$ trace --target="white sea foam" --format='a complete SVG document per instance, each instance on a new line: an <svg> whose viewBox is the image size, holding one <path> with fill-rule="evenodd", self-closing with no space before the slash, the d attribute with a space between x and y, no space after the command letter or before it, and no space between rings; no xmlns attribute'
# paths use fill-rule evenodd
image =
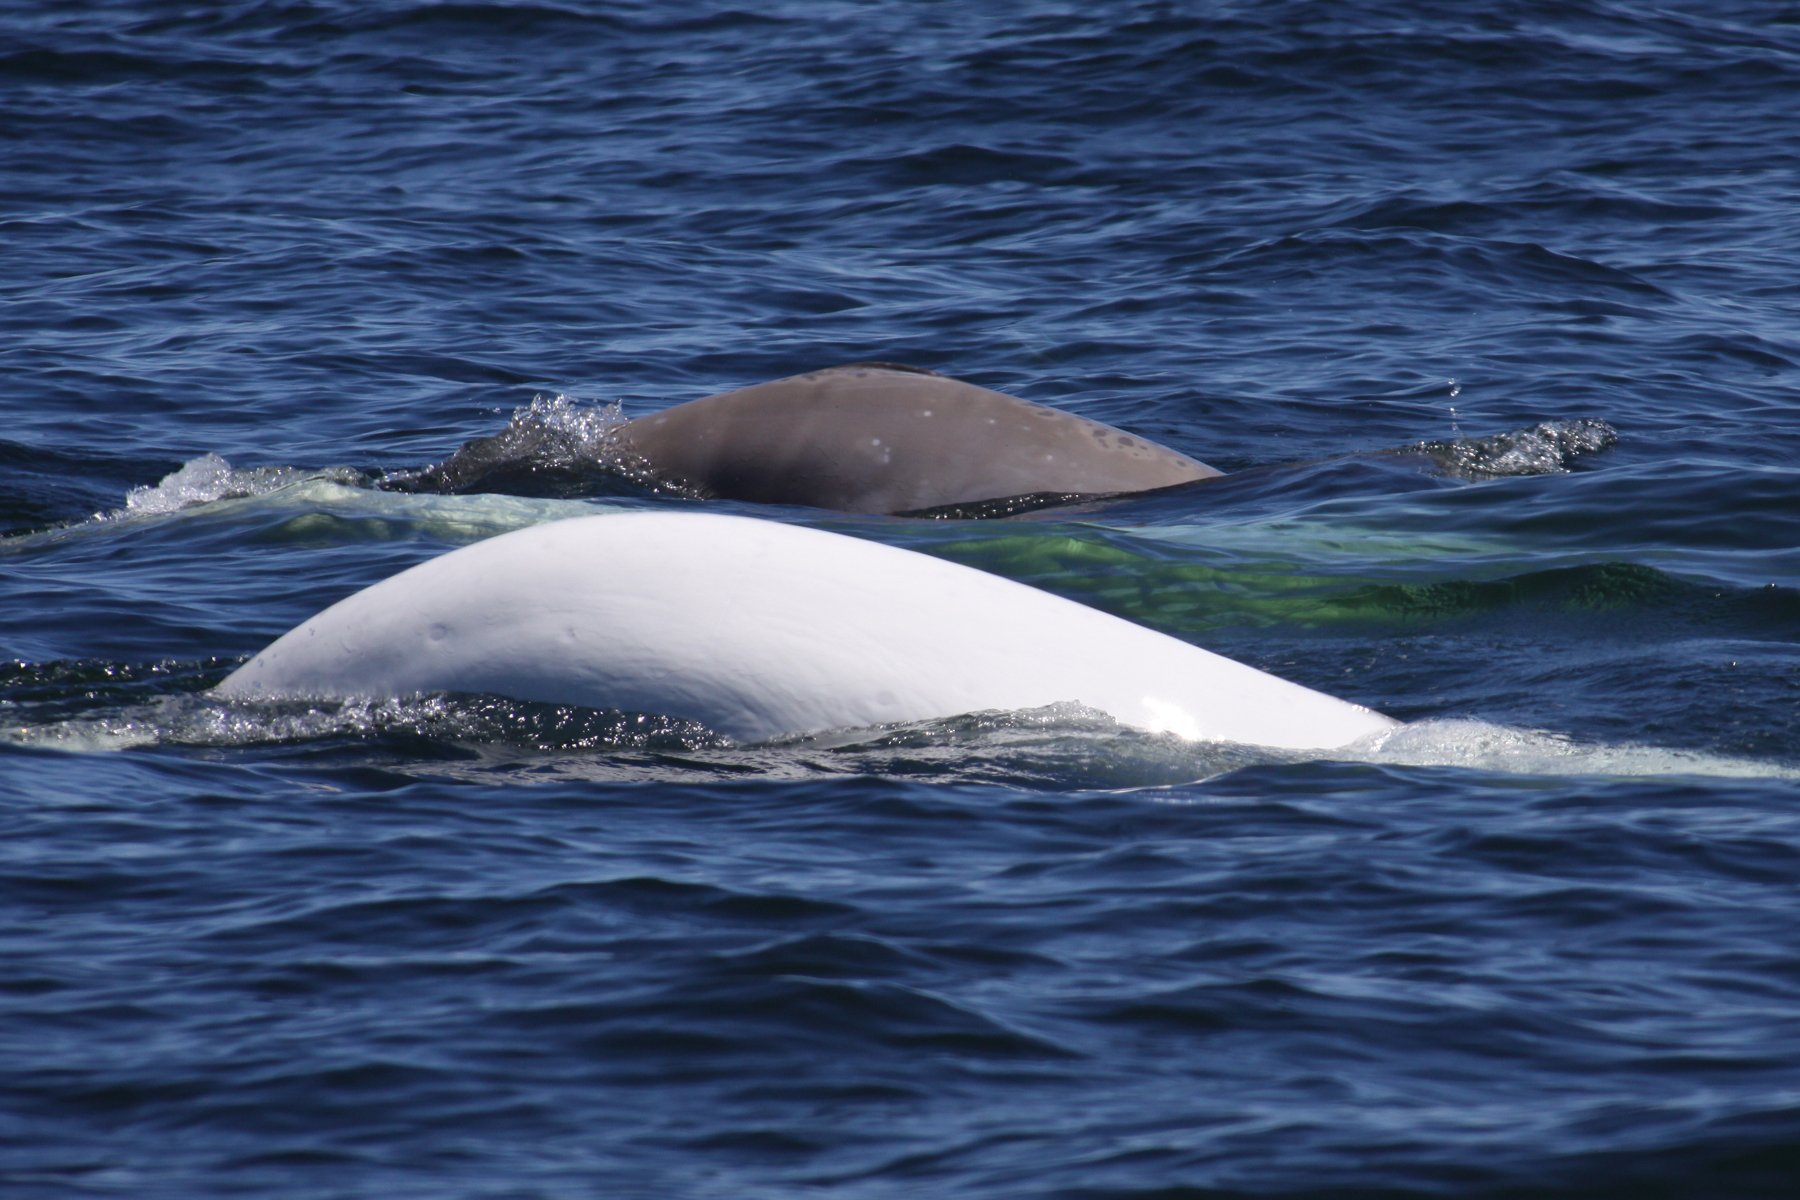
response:
<svg viewBox="0 0 1800 1200"><path fill-rule="evenodd" d="M1588 743L1557 733L1511 727L1470 719L1426 719L1377 735L1336 756L1356 760L1404 766L1448 766L1526 775L1580 775L1650 777L1692 775L1699 776L1800 778L1800 769L1772 762L1647 745Z"/></svg>
<svg viewBox="0 0 1800 1200"><path fill-rule="evenodd" d="M133 488L127 494L124 512L141 515L164 514L205 503L263 495L306 479L319 478L339 483L350 483L359 476L349 468L321 471L292 467L263 467L240 469L218 454L210 452L188 462L156 484Z"/></svg>

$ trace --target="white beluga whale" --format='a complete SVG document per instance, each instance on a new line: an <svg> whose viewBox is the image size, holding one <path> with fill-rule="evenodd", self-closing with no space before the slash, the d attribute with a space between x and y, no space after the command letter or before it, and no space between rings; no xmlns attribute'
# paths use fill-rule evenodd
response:
<svg viewBox="0 0 1800 1200"><path fill-rule="evenodd" d="M663 511L597 515L535 525L449 552L353 594L279 638L218 684L217 693L234 698L347 698L469 693L693 719L735 740L755 740L1070 702L1104 712L1125 726L1193 739L1325 751L1396 728L1392 719L1036 588L916 552L831 532L748 517Z"/></svg>

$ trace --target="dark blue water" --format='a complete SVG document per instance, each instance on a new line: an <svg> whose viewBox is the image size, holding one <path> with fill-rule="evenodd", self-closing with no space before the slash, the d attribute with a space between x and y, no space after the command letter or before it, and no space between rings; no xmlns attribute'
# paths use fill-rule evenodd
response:
<svg viewBox="0 0 1800 1200"><path fill-rule="evenodd" d="M185 6L96 2L6 6L0 16L0 1016L0 1189L10 1196L1791 1196L1800 1171L1800 20L1767 2L1015 4L449 4L266 0ZM907 361L1130 428L1241 475L1162 496L988 522L924 522L760 510L949 557L1085 601L1411 722L1381 751L1326 762L1130 733L1072 716L996 714L741 747L684 723L476 698L231 707L204 694L238 662L323 605L445 549L550 517L684 500L397 496L367 485L523 418L572 431L614 401L629 414L836 362Z"/></svg>

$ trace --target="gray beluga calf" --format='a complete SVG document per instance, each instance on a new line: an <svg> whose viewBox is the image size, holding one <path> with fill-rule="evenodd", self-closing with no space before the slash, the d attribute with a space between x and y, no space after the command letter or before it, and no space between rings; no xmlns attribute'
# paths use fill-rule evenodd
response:
<svg viewBox="0 0 1800 1200"><path fill-rule="evenodd" d="M627 422L616 431L618 447L640 458L654 474L713 498L811 506L855 512L907 513L1014 497L1049 496L1068 498L1140 492L1217 476L1223 473L1179 452L1114 427L925 370L879 362L827 368L700 399Z"/></svg>

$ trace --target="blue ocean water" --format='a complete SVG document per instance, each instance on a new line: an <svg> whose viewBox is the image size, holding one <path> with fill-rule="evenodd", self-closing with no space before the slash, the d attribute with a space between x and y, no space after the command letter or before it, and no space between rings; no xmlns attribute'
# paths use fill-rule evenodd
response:
<svg viewBox="0 0 1800 1200"><path fill-rule="evenodd" d="M1445 3L535 4L238 0L187 6L97 1L0 8L0 1183L8 1196L1791 1196L1800 1171L1800 452L1800 19L1770 0ZM996 713L748 747L678 722L481 698L232 707L204 694L238 662L325 604L444 550L557 515L691 502L627 492L594 498L396 495L369 484L520 420L578 436L611 403L631 414L835 362L910 362L1138 431L1234 473L1170 494L990 521L911 521L717 503L939 554L1087 602L1410 722L1382 752L1325 760L1182 742L1046 713Z"/></svg>

